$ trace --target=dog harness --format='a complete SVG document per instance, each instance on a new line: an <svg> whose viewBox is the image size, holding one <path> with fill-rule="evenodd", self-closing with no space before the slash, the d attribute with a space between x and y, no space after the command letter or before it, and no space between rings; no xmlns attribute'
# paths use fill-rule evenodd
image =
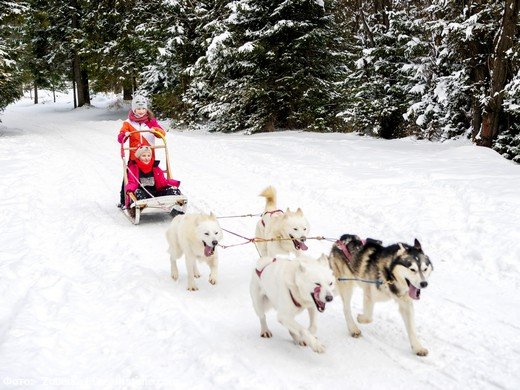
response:
<svg viewBox="0 0 520 390"><path fill-rule="evenodd" d="M290 296L292 300L292 301L296 307L300 308L301 306L302 305L298 303L295 299L290 289L289 290Z"/></svg>
<svg viewBox="0 0 520 390"><path fill-rule="evenodd" d="M267 214L273 215L272 214L280 212L281 213L283 213L283 211L279 209L277 210L271 211L267 211L262 214L261 216L261 220L262 226L266 227L265 226L265 223L263 219L263 216Z"/></svg>
<svg viewBox="0 0 520 390"><path fill-rule="evenodd" d="M256 268L255 267L255 272L260 279L263 272L270 264L274 263L277 259L276 258L272 258L274 259L260 270ZM290 296L292 300L292 301L296 307L300 308L301 306L295 299L290 289L289 290Z"/></svg>
<svg viewBox="0 0 520 390"><path fill-rule="evenodd" d="M351 262L352 258L352 255L348 249L346 244L342 241L341 240L337 240L335 243L337 247L341 250L349 262Z"/></svg>
<svg viewBox="0 0 520 390"><path fill-rule="evenodd" d="M260 270L256 269L255 270L255 271L259 278L260 278L262 273L265 269L265 268L271 264L276 261L276 258L272 258L274 259Z"/></svg>
<svg viewBox="0 0 520 390"><path fill-rule="evenodd" d="M338 248L341 249L341 250L349 262L353 261L352 260L352 255L348 249L347 245L342 241L341 240L337 240L335 243ZM364 246L367 240L361 240Z"/></svg>

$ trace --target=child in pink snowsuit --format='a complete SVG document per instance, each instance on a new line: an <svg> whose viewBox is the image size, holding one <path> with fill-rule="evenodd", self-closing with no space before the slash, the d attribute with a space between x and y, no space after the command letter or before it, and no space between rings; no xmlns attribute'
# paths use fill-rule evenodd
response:
<svg viewBox="0 0 520 390"><path fill-rule="evenodd" d="M179 195L181 194L178 188L180 185L180 181L173 179L167 179L164 175L163 171L159 166L159 161L153 160L153 153L151 147L146 145L141 145L135 151L135 161L129 161L128 166L128 182L125 187L125 193L133 193L138 200L149 198L153 196ZM129 207L129 197L127 197L127 202L126 207Z"/></svg>

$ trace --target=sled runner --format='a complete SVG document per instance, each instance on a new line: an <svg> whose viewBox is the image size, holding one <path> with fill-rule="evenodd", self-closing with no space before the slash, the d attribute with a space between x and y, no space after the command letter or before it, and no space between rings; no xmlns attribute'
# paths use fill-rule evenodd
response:
<svg viewBox="0 0 520 390"><path fill-rule="evenodd" d="M178 194L174 195L154 196L139 182L140 186L149 196L149 198L143 199L137 199L134 193L125 194L125 204L129 206L122 208L124 215L135 225L139 224L142 213L147 210L160 210L174 216L185 213L187 206L187 198L177 190ZM138 149L135 147L125 147L126 140L134 133L150 133L154 135L163 142L159 145L151 146L154 151L155 159L157 160L157 152L162 149L165 159L166 170L163 170L167 179L172 179L166 137L160 133L152 130L144 130L142 131L135 131L126 135L121 145L121 156L123 164L124 178L124 186L128 184L129 177L132 173L127 164L130 157L130 151Z"/></svg>

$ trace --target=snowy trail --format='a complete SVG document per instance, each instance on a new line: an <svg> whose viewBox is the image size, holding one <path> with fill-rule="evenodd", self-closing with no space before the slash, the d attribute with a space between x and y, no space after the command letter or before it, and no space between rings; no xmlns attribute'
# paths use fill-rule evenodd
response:
<svg viewBox="0 0 520 390"><path fill-rule="evenodd" d="M180 132L168 133L173 170L190 202L191 210L212 211L221 216L262 212L264 205L258 193L270 183L278 189L280 208L301 206L311 223L311 235L334 237L349 232L381 239L386 243L419 239L435 265L430 285L415 306L418 334L431 355L420 359L411 353L402 321L393 302L377 305L373 324L363 326L360 340L348 337L339 296L318 319L318 336L328 348L322 356L294 345L273 314L267 318L275 337L269 340L260 339L258 321L251 306L248 285L257 252L251 244L220 250L220 281L215 287L207 284L208 270L202 265L198 293L187 293L184 263L180 263L180 282L171 281L164 234L170 220L166 214L143 214L140 226L132 226L116 208L122 172L116 135L125 112L99 108L71 110L70 102L35 106L26 100L8 108L0 125L0 193L5 194L0 221L0 383L7 387L19 380L33 388L62 383L85 387L216 388L365 388L369 387L488 388L512 389L520 386L520 338L519 279L520 235L517 223L520 216L520 168L489 151L458 142L435 144L411 140L383 141L350 135L277 133L252 136ZM221 226L250 238L254 234L256 218L222 219ZM330 241L309 242L311 255L330 251ZM356 291L353 311L361 311L361 295ZM225 244L239 243L242 239L227 234Z"/></svg>

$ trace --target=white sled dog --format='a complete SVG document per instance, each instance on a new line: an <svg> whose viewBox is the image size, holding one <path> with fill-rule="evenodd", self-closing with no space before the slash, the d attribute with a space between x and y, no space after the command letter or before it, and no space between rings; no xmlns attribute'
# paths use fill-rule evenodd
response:
<svg viewBox="0 0 520 390"><path fill-rule="evenodd" d="M316 319L317 311L321 312L325 310L326 303L332 301L333 297L334 275L329 267L327 257L323 254L318 260L304 256L300 256L295 259L283 258L262 257L258 260L257 265L252 274L250 286L250 292L254 309L260 320L261 330L260 336L264 338L271 338L272 334L267 325L265 313L271 308L276 309L278 321L287 328L294 341L302 346L309 346L314 352L321 353L325 351L325 346L316 339L317 326ZM305 309L309 312L310 324L308 329L297 322L294 317Z"/></svg>
<svg viewBox="0 0 520 390"><path fill-rule="evenodd" d="M179 274L177 266L177 261L184 253L188 277L188 284L187 288L190 292L198 290L194 278L199 278L200 274L197 265L197 260L206 262L210 268L209 283L216 284L218 276L218 260L216 247L223 237L223 233L215 216L212 214L188 214L176 216L172 221L166 233L169 249L171 265L171 276L174 280L178 280Z"/></svg>
<svg viewBox="0 0 520 390"><path fill-rule="evenodd" d="M428 350L421 345L417 337L414 320L413 300L419 300L422 289L428 287L428 279L433 267L428 256L424 253L417 238L412 246L401 242L384 248L381 241L370 239L362 241L357 235L345 234L333 245L329 258L330 265L336 278L359 279L381 282L377 284L368 282L341 281L337 282L339 292L343 301L343 307L348 329L352 337L358 337L362 334L352 317L350 301L355 283L363 289L363 314L358 314L357 319L359 323L372 323L374 302L394 299L398 304L400 313L404 321L410 344L414 353L420 356L427 356Z"/></svg>
<svg viewBox="0 0 520 390"><path fill-rule="evenodd" d="M266 201L265 210L256 226L256 237L267 239L282 239L278 241L257 242L256 245L261 256L275 256L280 254L284 255L292 253L297 255L308 249L305 242L310 229L308 221L299 207L294 213L288 209L284 212L277 208L277 203L276 190L270 186L263 190L260 196L265 197Z"/></svg>

